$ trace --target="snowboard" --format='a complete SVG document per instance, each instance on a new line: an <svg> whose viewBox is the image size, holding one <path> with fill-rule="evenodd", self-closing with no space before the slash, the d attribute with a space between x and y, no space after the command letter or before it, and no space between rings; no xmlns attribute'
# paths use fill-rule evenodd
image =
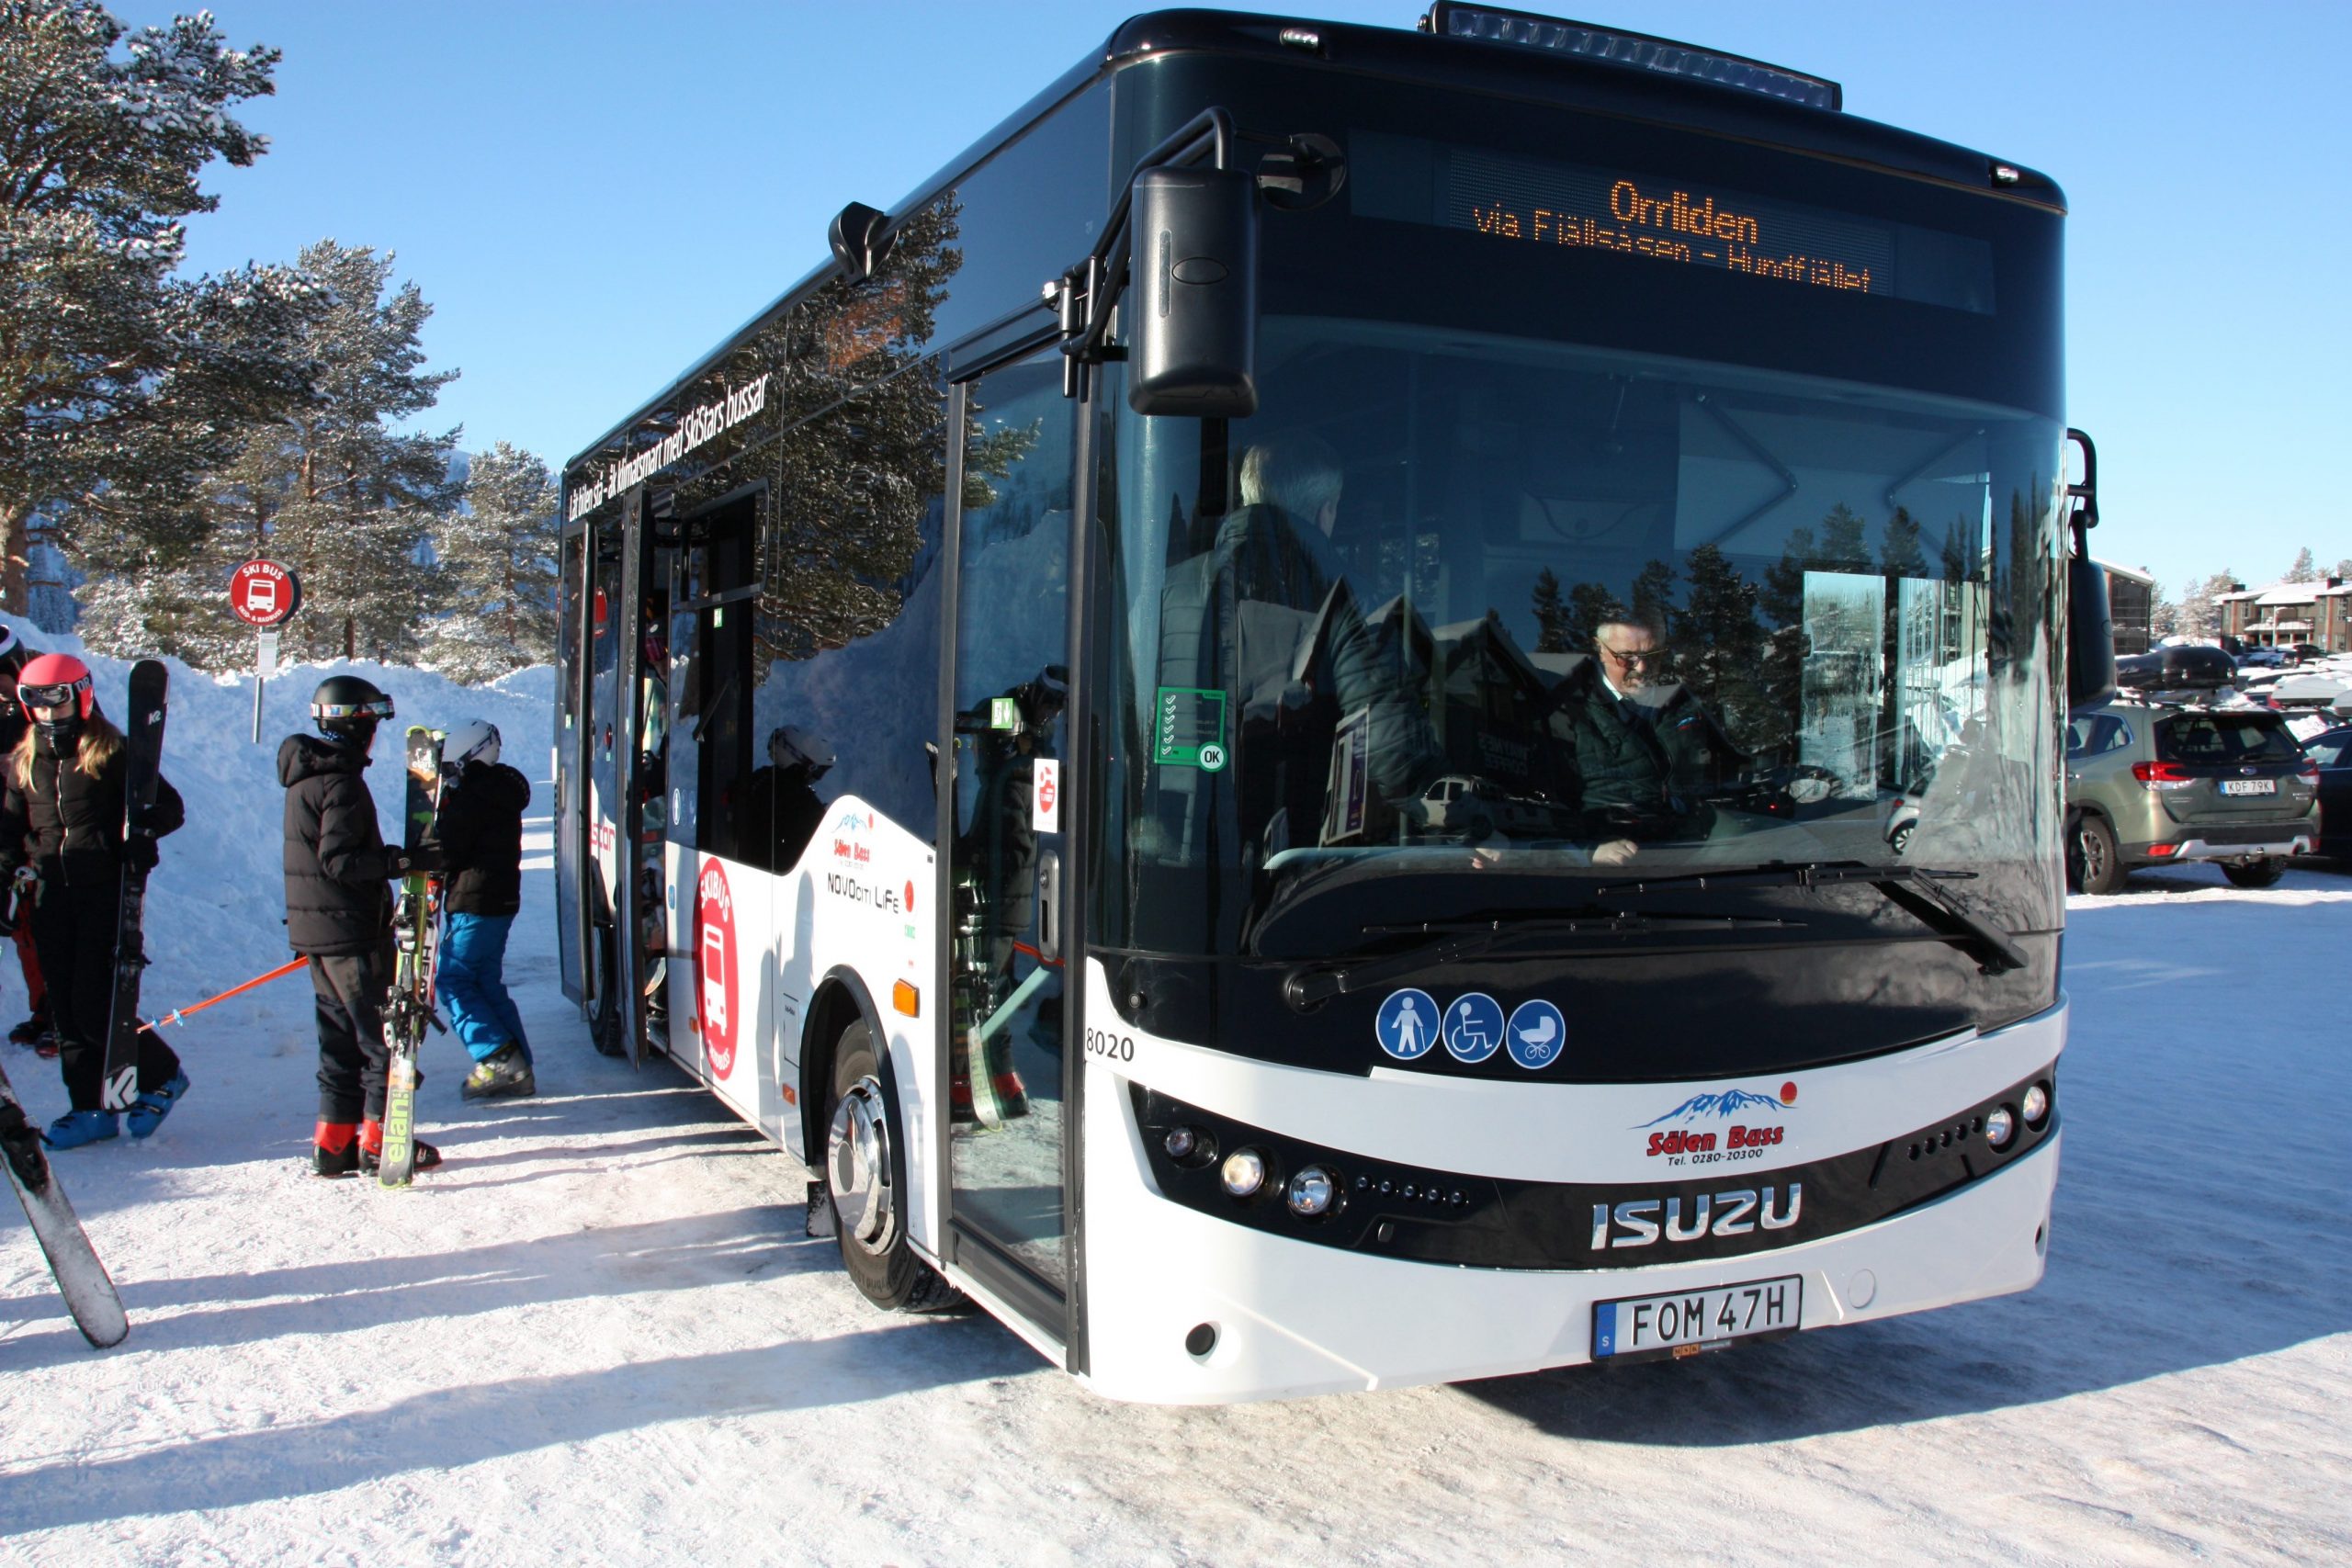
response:
<svg viewBox="0 0 2352 1568"><path fill-rule="evenodd" d="M115 979L106 1050L102 1105L110 1111L129 1110L137 1096L137 1058L141 1023L137 1014L144 957L142 922L148 872L126 863L122 870L115 953ZM157 796L166 708L168 673L165 666L157 660L139 660L130 670L124 732L126 834L152 810Z"/></svg>
<svg viewBox="0 0 2352 1568"><path fill-rule="evenodd" d="M15 1095L4 1071L0 1069L0 1156L70 1312L81 1332L94 1347L107 1348L123 1341L130 1326L117 1291L51 1171L38 1130Z"/></svg>
<svg viewBox="0 0 2352 1568"><path fill-rule="evenodd" d="M414 871L402 878L394 910L396 960L393 984L385 1017L390 1059L379 1180L386 1188L407 1188L414 1177L414 1104L419 1053L426 1027L441 1027L434 1013L434 968L437 946L437 878ZM411 854L420 849L430 833L437 801L443 735L419 725L406 730L403 846Z"/></svg>

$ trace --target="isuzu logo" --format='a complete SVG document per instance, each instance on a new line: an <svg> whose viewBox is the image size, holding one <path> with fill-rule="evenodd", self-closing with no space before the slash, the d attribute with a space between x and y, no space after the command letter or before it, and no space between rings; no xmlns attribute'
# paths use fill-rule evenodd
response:
<svg viewBox="0 0 2352 1568"><path fill-rule="evenodd" d="M1648 1247L1663 1239L1670 1244L1695 1242L1708 1236L1731 1237L1764 1231L1784 1230L1795 1224L1802 1209L1802 1182L1789 1183L1784 1209L1781 1207L1779 1188L1772 1186L1685 1197L1652 1198L1594 1205L1591 1248L1595 1251Z"/></svg>

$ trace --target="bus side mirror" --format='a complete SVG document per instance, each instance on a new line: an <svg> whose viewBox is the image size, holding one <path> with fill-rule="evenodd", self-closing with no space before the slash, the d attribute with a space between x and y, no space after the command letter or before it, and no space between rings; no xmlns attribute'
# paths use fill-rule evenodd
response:
<svg viewBox="0 0 2352 1568"><path fill-rule="evenodd" d="M1196 166L1158 166L1138 172L1132 188L1128 344L1130 407L1142 415L1245 418L1258 410L1254 368L1257 259L1256 179L1244 172Z"/></svg>
<svg viewBox="0 0 2352 1568"><path fill-rule="evenodd" d="M2083 480L2064 486L2065 522L2072 538L2067 568L2066 689L2070 707L2098 705L2112 698L2118 687L2110 600L2106 574L2090 555L2086 532L2098 522L2096 448L2089 436L2079 430L2068 429L2065 439L2083 455Z"/></svg>

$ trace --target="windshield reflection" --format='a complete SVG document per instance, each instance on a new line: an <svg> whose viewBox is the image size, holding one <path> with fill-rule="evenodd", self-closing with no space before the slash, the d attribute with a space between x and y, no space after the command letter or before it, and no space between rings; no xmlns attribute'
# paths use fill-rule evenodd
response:
<svg viewBox="0 0 2352 1568"><path fill-rule="evenodd" d="M1749 371L1372 323L1277 317L1262 326L1260 416L1237 423L1127 419L1116 489L1109 814L1120 852L1104 937L1177 951L1233 951L1246 918L1290 872L1403 858L1434 871L1662 871L1794 861L1968 865L2046 859L2045 781L2052 761L2050 506L2060 431L2047 420L1940 400Z"/></svg>

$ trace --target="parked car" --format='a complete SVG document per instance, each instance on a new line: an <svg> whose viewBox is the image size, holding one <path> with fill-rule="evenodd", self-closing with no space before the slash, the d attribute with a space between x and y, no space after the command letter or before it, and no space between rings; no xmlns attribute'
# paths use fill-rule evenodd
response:
<svg viewBox="0 0 2352 1568"><path fill-rule="evenodd" d="M2316 853L2339 858L2352 858L2352 725L2335 727L2303 741L2304 753L2318 771L2321 827L2314 846Z"/></svg>
<svg viewBox="0 0 2352 1568"><path fill-rule="evenodd" d="M2071 716L2066 761L2068 817L2079 819L2069 855L2071 874L2083 893L2112 893L2135 868L2189 861L2217 861L2230 883L2245 888L2273 886L2293 855L2312 852L2319 830L2318 769L2289 732L2284 716L2265 709L2175 705L2122 698L2078 709Z"/></svg>
<svg viewBox="0 0 2352 1568"><path fill-rule="evenodd" d="M2285 650L2273 647L2257 646L2247 649L2235 658L2239 667L2281 668L2290 662Z"/></svg>
<svg viewBox="0 0 2352 1568"><path fill-rule="evenodd" d="M2290 649L2299 662L2307 662L2323 659L2326 656L2326 650L2315 644L2308 642L2300 642L2292 645Z"/></svg>
<svg viewBox="0 0 2352 1568"><path fill-rule="evenodd" d="M2117 684L2127 689L2144 692L2163 691L2211 690L2229 684L2235 677L2236 662L2227 650L2209 645L2167 645L2139 654L2122 656L2116 659Z"/></svg>

